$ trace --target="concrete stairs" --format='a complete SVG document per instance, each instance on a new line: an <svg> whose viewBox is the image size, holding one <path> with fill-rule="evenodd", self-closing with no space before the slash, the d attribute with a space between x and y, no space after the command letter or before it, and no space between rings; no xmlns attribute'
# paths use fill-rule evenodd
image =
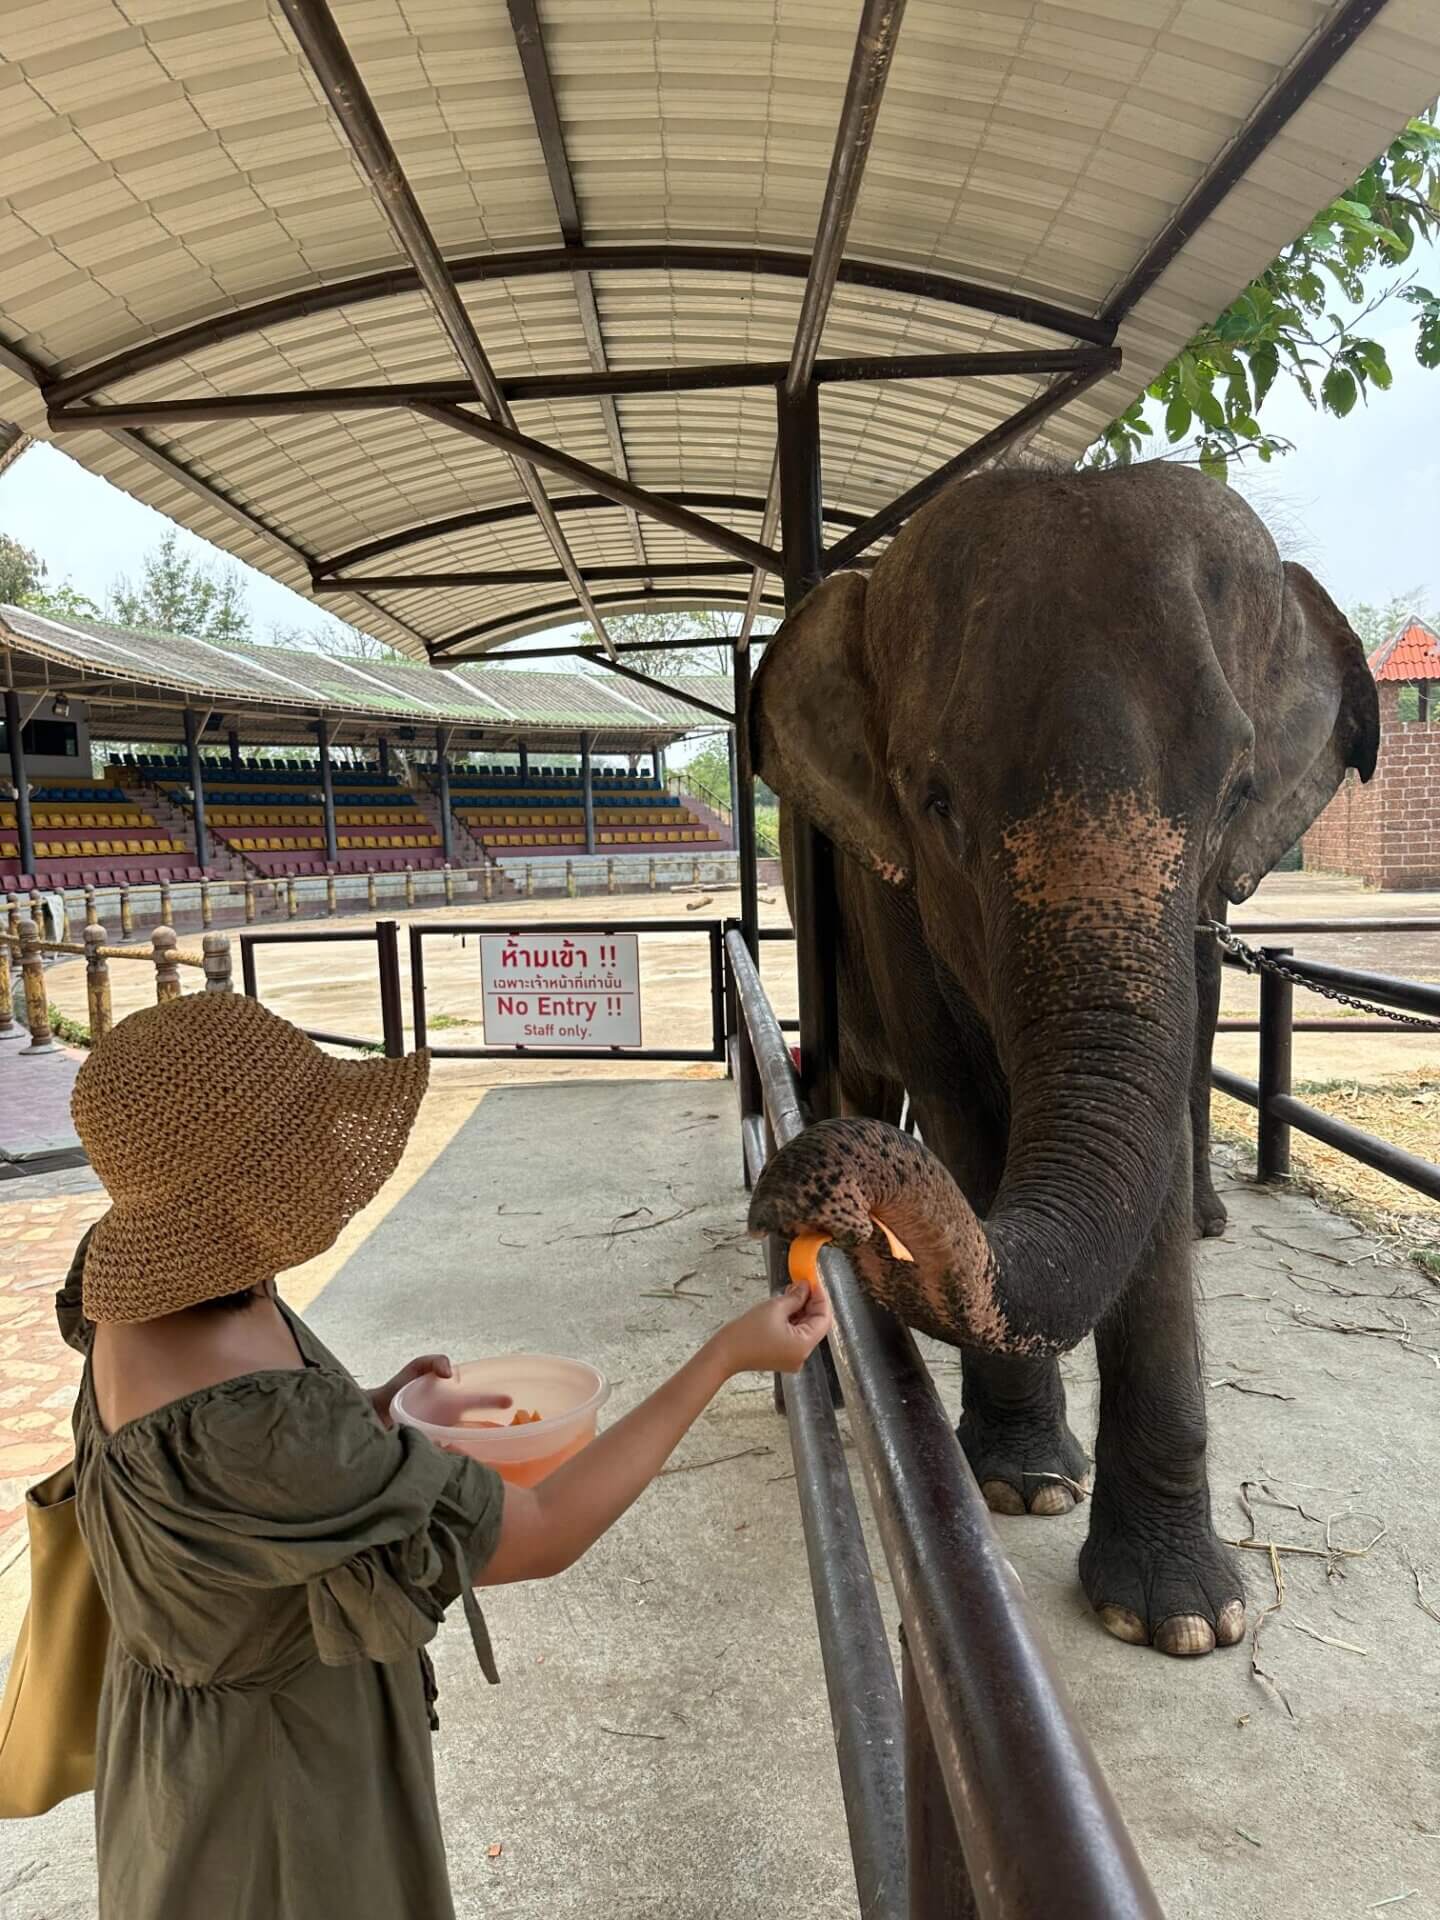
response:
<svg viewBox="0 0 1440 1920"><path fill-rule="evenodd" d="M514 897L519 891L506 875L500 864L452 811L451 816L452 864L457 867L479 870L487 866L492 867L492 898ZM416 787L412 792L418 808L437 833L441 832L441 810L438 796L427 787Z"/></svg>
<svg viewBox="0 0 1440 1920"><path fill-rule="evenodd" d="M158 789L141 783L132 788L137 803L150 813L163 833L183 842L193 862L194 828L190 813L174 804ZM209 836L210 867L217 878L241 882L256 870L212 831Z"/></svg>

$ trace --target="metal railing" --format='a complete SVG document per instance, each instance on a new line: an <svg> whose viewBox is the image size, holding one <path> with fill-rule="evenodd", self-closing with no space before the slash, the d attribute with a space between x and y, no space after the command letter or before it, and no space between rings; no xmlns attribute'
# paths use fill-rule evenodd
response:
<svg viewBox="0 0 1440 1920"><path fill-rule="evenodd" d="M255 950L260 945L300 945L330 943L373 943L376 948L382 1035L380 1040L309 1028L302 1029L314 1041L402 1057L405 1045L397 921L378 920L369 928L243 931L239 934L243 993L259 1000Z"/></svg>
<svg viewBox="0 0 1440 1920"><path fill-rule="evenodd" d="M1076 1920L1155 1920L1161 1911L1085 1735L1079 1727L923 1361L908 1330L866 1296L846 1258L831 1247L820 1258L836 1316L831 1344L859 1457L901 1613L901 1679L897 1683L825 1370L816 1360L783 1384L861 1913L869 1920L1028 1920L1053 1915ZM741 933L731 929L725 942L738 1023L736 1072L748 1169L756 1177L774 1145L785 1145L807 1126L789 1050ZM787 1285L784 1247L772 1240L768 1253L772 1289Z"/></svg>
<svg viewBox="0 0 1440 1920"><path fill-rule="evenodd" d="M1220 1022L1217 1031L1259 1033L1258 1077L1254 1080L1212 1064L1211 1087L1257 1111L1257 1178L1263 1181L1283 1180L1291 1174L1292 1131L1298 1131L1432 1199L1440 1200L1440 1165L1297 1099L1292 1090L1294 1032L1417 1032L1415 1028L1380 1019L1295 1019L1293 1008L1295 984L1307 985L1317 992L1337 991L1416 1015L1440 1020L1440 986L1295 957L1288 946L1264 946L1258 950L1263 960L1281 964L1293 980L1267 970L1261 972L1259 1020ZM1234 932L1421 932L1440 933L1440 919L1423 920L1317 920L1282 923L1239 923ZM1225 965L1243 969L1241 960L1226 954Z"/></svg>
<svg viewBox="0 0 1440 1920"><path fill-rule="evenodd" d="M573 1047L522 1044L474 1046L430 1044L428 1036L425 941L434 939L489 935L554 937L564 930L552 922L470 921L413 922L408 927L414 1045L429 1046L434 1057L466 1059L513 1058L542 1061L619 1059L646 1062L722 1062L726 1057L726 1002L722 921L691 919L634 919L612 926L586 919L586 931L598 936L625 934L705 937L709 948L709 991L711 1014L711 1040L705 1048Z"/></svg>

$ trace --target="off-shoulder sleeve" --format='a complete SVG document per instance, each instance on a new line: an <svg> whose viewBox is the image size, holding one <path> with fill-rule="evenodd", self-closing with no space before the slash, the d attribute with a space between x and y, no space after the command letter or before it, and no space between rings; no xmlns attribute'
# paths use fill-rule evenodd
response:
<svg viewBox="0 0 1440 1920"><path fill-rule="evenodd" d="M248 1376L120 1431L109 1443L109 1485L113 1496L142 1504L147 1522L163 1530L167 1555L212 1585L305 1588L318 1654L327 1665L403 1659L431 1640L448 1606L461 1598L487 1678L498 1678L472 1582L496 1548L503 1506L503 1483L492 1470L471 1459L443 1453L410 1429L385 1429L362 1391L346 1375L312 1369Z"/></svg>
<svg viewBox="0 0 1440 1920"><path fill-rule="evenodd" d="M84 1315L82 1297L85 1256L94 1230L92 1225L80 1240L63 1284L55 1298L56 1316L61 1336L69 1346L84 1354L89 1353L93 1337L93 1325Z"/></svg>

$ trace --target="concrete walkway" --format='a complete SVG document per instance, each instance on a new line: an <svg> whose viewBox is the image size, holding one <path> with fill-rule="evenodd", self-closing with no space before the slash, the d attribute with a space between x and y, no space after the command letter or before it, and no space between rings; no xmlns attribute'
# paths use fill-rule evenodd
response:
<svg viewBox="0 0 1440 1920"><path fill-rule="evenodd" d="M1107 1639L1083 1607L1073 1573L1085 1515L998 1523L1173 1920L1313 1920L1440 1913L1440 1621L1418 1606L1412 1562L1440 1609L1433 1457L1440 1384L1440 1289L1417 1270L1371 1259L1371 1243L1300 1198L1263 1195L1230 1180L1231 1232L1201 1251L1217 1523L1233 1539L1250 1531L1238 1494L1247 1482L1256 1538L1278 1542L1285 1603L1264 1621L1256 1680L1247 1649L1185 1665ZM486 1688L458 1620L440 1635L440 1788L461 1920L851 1919L856 1910L785 1433L759 1380L736 1382L686 1442L672 1471L580 1567L558 1581L496 1593L487 1602L504 1684ZM717 1081L599 1082L492 1088L479 1103L447 1106L442 1073L430 1117L391 1194L293 1288L322 1334L363 1377L381 1377L412 1352L443 1344L458 1358L506 1348L548 1347L594 1358L614 1379L613 1419L760 1288L757 1253L743 1238L732 1089ZM0 1909L8 1920L94 1920L88 1805L76 1802L41 1821L0 1829ZM1068 1362L1076 1430L1093 1433L1093 1357L1085 1347ZM1253 1620L1274 1598L1268 1552L1246 1552ZM930 1351L946 1400L959 1401L956 1355Z"/></svg>

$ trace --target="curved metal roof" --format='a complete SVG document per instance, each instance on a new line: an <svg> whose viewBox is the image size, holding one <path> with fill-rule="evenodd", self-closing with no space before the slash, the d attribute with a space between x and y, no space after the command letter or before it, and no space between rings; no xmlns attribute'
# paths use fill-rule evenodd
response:
<svg viewBox="0 0 1440 1920"><path fill-rule="evenodd" d="M894 520L855 529L925 477L1024 440L1071 456L1440 89L1440 9L1422 0L847 0L334 0L53 0L0 13L0 414L291 586L323 594L326 606L411 652L469 653L593 609L745 603L755 561L773 552L775 382L818 352L827 540L881 538ZM763 605L780 608L780 580L769 574Z"/></svg>

